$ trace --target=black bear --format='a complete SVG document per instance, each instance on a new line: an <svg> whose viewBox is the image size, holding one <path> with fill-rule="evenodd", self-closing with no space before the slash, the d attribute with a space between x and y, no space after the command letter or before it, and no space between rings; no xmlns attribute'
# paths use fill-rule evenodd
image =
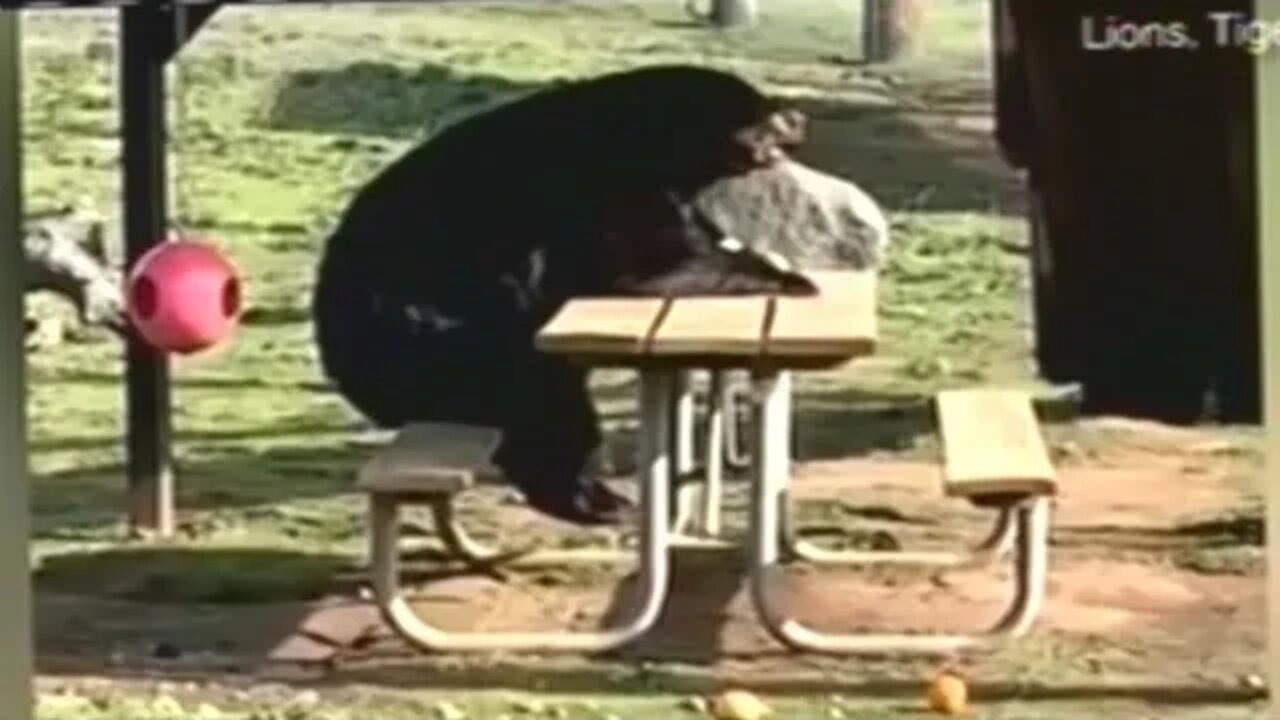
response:
<svg viewBox="0 0 1280 720"><path fill-rule="evenodd" d="M582 524L618 522L627 503L592 476L587 463L601 439L584 369L535 350L535 333L570 298L591 295L668 295L760 293L812 294L817 290L802 276L779 268L752 252L729 248L723 232L692 207L691 198L714 180L774 163L803 138L803 116L780 107L748 83L730 74L689 66L653 66L564 84L537 92L452 125L399 158L358 192L324 247L312 304L322 369L356 410L384 428L417 421L455 422L500 428L503 439L493 459L534 508L559 519Z"/></svg>

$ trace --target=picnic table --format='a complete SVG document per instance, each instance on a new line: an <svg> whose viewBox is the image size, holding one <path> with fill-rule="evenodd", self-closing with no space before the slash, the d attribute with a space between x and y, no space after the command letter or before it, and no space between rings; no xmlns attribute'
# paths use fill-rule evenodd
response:
<svg viewBox="0 0 1280 720"><path fill-rule="evenodd" d="M815 297L757 296L676 298L587 298L571 301L538 333L537 347L592 366L631 368L639 373L640 438L637 477L640 489L637 601L626 618L613 628L587 632L457 633L434 628L413 612L397 584L395 506L409 495L429 493L444 540L475 559L497 557L472 548L448 515L446 495L467 487L466 475L485 463L498 438L492 431L453 427L447 449L420 439L406 442L367 465L361 483L373 498L373 548L375 593L386 617L406 638L425 649L453 651L509 649L596 652L614 649L639 638L659 620L670 582L669 551L692 541L671 531L675 444L682 435L680 404L686 392L686 374L696 369L749 371L753 391L754 433L747 569L751 598L764 625L777 640L795 649L834 653L898 651L941 653L981 644L995 636L1024 634L1038 611L1045 583L1049 503L1055 481L1027 395L1019 392L957 390L939 394L937 409L947 455L944 466L945 492L1000 511L994 533L968 553L861 552L825 555L796 541L789 514L792 372L828 370L874 352L877 344L876 279L874 272L809 272L821 292ZM826 634L787 616L774 590L784 563L793 559L916 563L946 565L989 561L1009 550L1016 551L1016 589L1008 611L988 635ZM422 483L435 477L432 490Z"/></svg>

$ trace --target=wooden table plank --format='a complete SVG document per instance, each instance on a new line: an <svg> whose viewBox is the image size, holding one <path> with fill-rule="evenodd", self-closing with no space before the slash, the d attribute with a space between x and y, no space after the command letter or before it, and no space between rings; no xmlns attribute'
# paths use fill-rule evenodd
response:
<svg viewBox="0 0 1280 720"><path fill-rule="evenodd" d="M659 298L584 298L571 301L537 334L536 345L542 351L568 354L639 355L643 353L646 342L657 320L661 315L665 301Z"/></svg>
<svg viewBox="0 0 1280 720"><path fill-rule="evenodd" d="M646 353L656 356L682 355L737 356L755 356L762 350L763 333L769 298L762 296L744 297L703 297L675 299L649 342Z"/></svg>
<svg viewBox="0 0 1280 720"><path fill-rule="evenodd" d="M846 356L850 358L873 353L877 338L877 318L876 273L868 271L815 271L806 274L819 286L820 294L814 297L780 297L775 300L775 309L764 352L768 357L789 358L809 356Z"/></svg>

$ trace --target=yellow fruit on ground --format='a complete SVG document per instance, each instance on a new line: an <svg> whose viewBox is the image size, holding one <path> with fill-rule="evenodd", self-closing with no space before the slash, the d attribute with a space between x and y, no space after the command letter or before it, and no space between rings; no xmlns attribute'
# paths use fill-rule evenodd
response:
<svg viewBox="0 0 1280 720"><path fill-rule="evenodd" d="M927 699L930 710L944 715L956 715L963 714L968 708L968 693L967 686L963 678L951 671L943 671L934 677L929 685L927 693Z"/></svg>
<svg viewBox="0 0 1280 720"><path fill-rule="evenodd" d="M729 690L714 698L710 706L711 714L718 720L761 720L771 714L771 709L753 694L742 690Z"/></svg>

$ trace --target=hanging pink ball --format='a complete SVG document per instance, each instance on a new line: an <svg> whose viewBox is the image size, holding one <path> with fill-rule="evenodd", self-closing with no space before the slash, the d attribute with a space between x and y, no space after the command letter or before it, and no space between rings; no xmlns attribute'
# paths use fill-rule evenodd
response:
<svg viewBox="0 0 1280 720"><path fill-rule="evenodd" d="M154 347L169 352L189 354L211 347L229 335L237 325L242 303L241 284L235 268L222 253L209 245L197 241L172 239L153 248L135 263L129 278L127 292L128 314L135 328Z"/></svg>

